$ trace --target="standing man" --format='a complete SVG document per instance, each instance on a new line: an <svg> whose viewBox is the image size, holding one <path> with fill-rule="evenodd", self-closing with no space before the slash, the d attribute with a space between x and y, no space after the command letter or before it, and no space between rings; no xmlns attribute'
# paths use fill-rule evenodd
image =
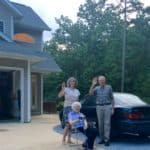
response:
<svg viewBox="0 0 150 150"><path fill-rule="evenodd" d="M109 146L110 134L111 120L111 116L114 112L114 99L112 89L113 88L109 85L107 85L105 84L106 80L104 76L99 76L98 79L98 86L96 86L97 82L97 78L94 78L92 82L92 84L89 91L89 94L92 95L94 94L96 97L96 109L98 121L98 126L99 130L100 140L99 144L101 144L105 143L105 146Z"/></svg>

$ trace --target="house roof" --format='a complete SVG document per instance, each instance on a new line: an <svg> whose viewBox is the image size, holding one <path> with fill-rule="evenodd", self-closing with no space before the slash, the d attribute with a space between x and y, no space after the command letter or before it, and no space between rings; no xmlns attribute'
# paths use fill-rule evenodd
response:
<svg viewBox="0 0 150 150"><path fill-rule="evenodd" d="M32 65L32 70L36 72L37 71L43 73L55 72L59 72L62 71L59 67L55 62L53 58L52 58L50 54L46 53L45 54L47 58L44 60L36 64Z"/></svg>
<svg viewBox="0 0 150 150"><path fill-rule="evenodd" d="M10 0L0 0L1 3L8 8L14 13L15 17L19 17L19 18L23 16L21 12L13 6L13 4L8 1Z"/></svg>
<svg viewBox="0 0 150 150"><path fill-rule="evenodd" d="M36 71L41 72L41 73L57 71L57 72L61 71L61 70L49 53L37 51L38 50L33 49L32 44L28 43L16 42L7 42L3 40L0 40L0 57L7 58L11 58L23 60L27 60L31 61L32 65L34 63L38 63L33 65L33 70Z"/></svg>
<svg viewBox="0 0 150 150"><path fill-rule="evenodd" d="M27 27L34 28L32 29L45 30L49 31L51 30L37 14L38 13L35 13L33 9L30 7L20 4L12 2L11 3L17 10L23 14L23 16L20 20L16 22L16 25Z"/></svg>
<svg viewBox="0 0 150 150"><path fill-rule="evenodd" d="M29 27L35 29L41 30L41 31L45 30L49 31L51 30L48 26L48 25L44 23L44 22L37 14L32 8L25 5L9 1L10 0L0 0L0 4L1 3L5 6L10 9L12 13L13 11L14 17L18 19L16 23L16 25L20 26Z"/></svg>
<svg viewBox="0 0 150 150"><path fill-rule="evenodd" d="M35 50L33 50L32 45L32 44L17 42L7 42L3 40L0 40L0 57L9 57L17 59L31 60L29 61L34 62L38 62L45 59L45 56L42 55L42 52Z"/></svg>

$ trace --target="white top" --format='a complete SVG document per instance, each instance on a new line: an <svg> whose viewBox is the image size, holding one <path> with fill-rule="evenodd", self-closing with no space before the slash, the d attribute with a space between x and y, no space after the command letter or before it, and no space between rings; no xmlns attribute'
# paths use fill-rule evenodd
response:
<svg viewBox="0 0 150 150"><path fill-rule="evenodd" d="M66 87L64 91L65 92L65 96L64 107L69 106L71 106L73 102L80 100L79 99L80 94L79 90L75 88L76 89L72 89L68 87Z"/></svg>

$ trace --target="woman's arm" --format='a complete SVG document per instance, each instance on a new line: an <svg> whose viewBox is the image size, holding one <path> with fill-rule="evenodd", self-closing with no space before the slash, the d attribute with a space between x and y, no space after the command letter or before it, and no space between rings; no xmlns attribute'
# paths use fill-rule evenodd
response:
<svg viewBox="0 0 150 150"><path fill-rule="evenodd" d="M86 130L88 128L88 124L86 119L84 119L84 129Z"/></svg>
<svg viewBox="0 0 150 150"><path fill-rule="evenodd" d="M80 119L75 119L77 120L69 120L69 123L71 126L80 121Z"/></svg>
<svg viewBox="0 0 150 150"><path fill-rule="evenodd" d="M97 77L96 77L94 78L93 78L91 87L90 87L89 91L89 95L93 95L94 93L94 89L97 83Z"/></svg>
<svg viewBox="0 0 150 150"><path fill-rule="evenodd" d="M63 82L61 88L61 90L58 94L58 96L59 98L64 96L65 94L65 82Z"/></svg>

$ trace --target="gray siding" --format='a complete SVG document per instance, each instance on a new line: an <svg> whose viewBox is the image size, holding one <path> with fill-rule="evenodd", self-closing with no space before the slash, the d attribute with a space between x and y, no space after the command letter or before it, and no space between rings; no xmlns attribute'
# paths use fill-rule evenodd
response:
<svg viewBox="0 0 150 150"><path fill-rule="evenodd" d="M43 44L42 37L43 34L42 31L32 30L27 28L23 28L22 26L22 28L15 26L14 29L15 34L18 33L24 33L28 34L34 38L35 42L34 44L33 42L32 49L39 51L42 51Z"/></svg>
<svg viewBox="0 0 150 150"><path fill-rule="evenodd" d="M19 20L14 20L14 17L12 16L12 12L7 8L1 4L0 7L0 20L4 21L4 30L5 30L4 34L9 38L13 40L13 37L15 33L26 33L30 35L34 38L35 42L34 44L33 42L33 49L38 51L42 51L43 49L43 42L42 40L43 36L43 32L40 30L35 30L31 28L31 29L28 27L23 27L17 26Z"/></svg>
<svg viewBox="0 0 150 150"><path fill-rule="evenodd" d="M13 20L13 16L12 16L10 11L4 6L1 4L0 7L0 20L4 21L4 30L5 30L4 34L11 39L12 39L12 38L13 32L12 34L13 30L13 23L14 25Z"/></svg>

